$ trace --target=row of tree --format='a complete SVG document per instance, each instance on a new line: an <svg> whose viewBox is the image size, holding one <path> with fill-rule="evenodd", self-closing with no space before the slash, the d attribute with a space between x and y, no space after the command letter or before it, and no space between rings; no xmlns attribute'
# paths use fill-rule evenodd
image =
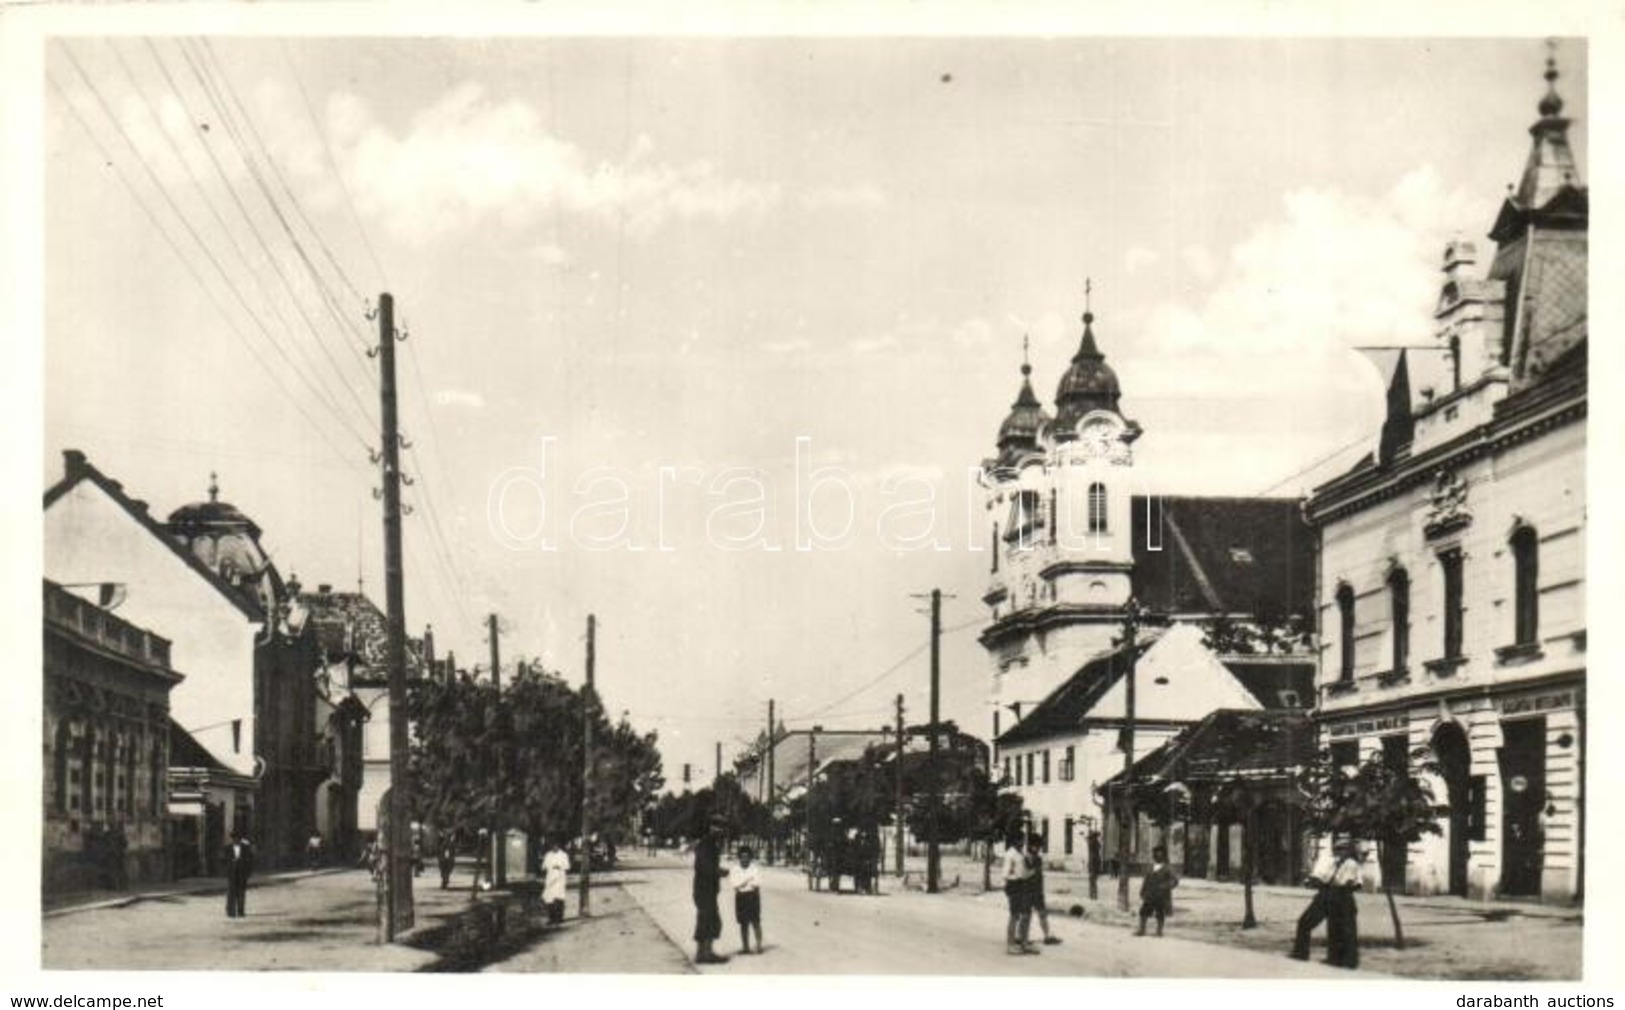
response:
<svg viewBox="0 0 1625 1010"><path fill-rule="evenodd" d="M619 845L636 836L641 814L664 786L656 733L639 733L623 718L612 725L591 690L570 688L561 678L532 667L501 687L460 677L452 680L426 679L412 683L408 698L408 715L414 729L409 758L415 819L470 838L480 830L520 829L536 839L581 837L585 810L588 831ZM593 724L590 776L584 731L588 718Z"/></svg>

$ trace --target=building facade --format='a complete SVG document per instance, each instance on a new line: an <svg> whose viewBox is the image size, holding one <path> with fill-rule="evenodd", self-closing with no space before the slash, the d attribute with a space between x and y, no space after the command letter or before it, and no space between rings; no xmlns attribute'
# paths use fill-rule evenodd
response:
<svg viewBox="0 0 1625 1010"><path fill-rule="evenodd" d="M1305 510L1321 544L1319 591L1322 633L1318 717L1322 742L1350 763L1380 754L1400 764L1413 749L1428 748L1441 771L1433 785L1443 833L1410 846L1403 867L1389 867L1411 893L1572 900L1583 894L1586 626L1585 615L1587 247L1588 198L1570 148L1555 66L1549 65L1528 161L1517 189L1506 197L1488 237L1495 247L1485 274L1478 276L1476 245L1457 240L1445 248L1436 340L1451 366L1444 386L1412 392L1410 363L1401 355L1389 380L1387 415L1378 447L1352 470L1316 490Z"/></svg>
<svg viewBox="0 0 1625 1010"><path fill-rule="evenodd" d="M984 501L990 546L985 601L990 617L980 639L992 665L990 696L995 771L1021 796L1054 855L1075 855L1086 828L1103 826L1097 786L1122 768L1121 732L1129 720L1120 637L1131 599L1144 613L1139 661L1145 665L1135 717L1137 753L1145 753L1217 708L1306 707L1313 702L1309 652L1314 580L1312 536L1292 499L1173 497L1136 493L1138 444L1144 430L1121 412L1121 388L1096 339L1093 313L1085 311L1080 346L1058 384L1053 418L1031 388L1031 365L1024 363L1019 393L997 434L997 455L983 462ZM1262 695L1225 663L1235 658L1250 658Z"/></svg>
<svg viewBox="0 0 1625 1010"><path fill-rule="evenodd" d="M90 888L115 888L170 879L171 867L166 853L167 775L170 760L169 695L183 677L170 667L170 642L47 580L44 595L44 671L42 888L45 894Z"/></svg>

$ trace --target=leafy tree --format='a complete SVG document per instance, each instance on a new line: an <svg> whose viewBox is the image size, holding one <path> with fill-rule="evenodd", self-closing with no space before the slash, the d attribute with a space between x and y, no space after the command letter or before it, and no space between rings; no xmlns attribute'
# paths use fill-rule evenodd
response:
<svg viewBox="0 0 1625 1010"><path fill-rule="evenodd" d="M1336 762L1328 751L1322 751L1313 767L1309 783L1311 824L1317 831L1377 842L1383 889L1394 925L1396 948L1404 949L1404 934L1393 893L1393 883L1389 870L1404 863L1399 857L1412 844L1429 834L1442 834L1434 797L1426 776L1440 773L1427 747L1412 751L1404 767L1387 761L1382 753L1376 753L1352 771Z"/></svg>

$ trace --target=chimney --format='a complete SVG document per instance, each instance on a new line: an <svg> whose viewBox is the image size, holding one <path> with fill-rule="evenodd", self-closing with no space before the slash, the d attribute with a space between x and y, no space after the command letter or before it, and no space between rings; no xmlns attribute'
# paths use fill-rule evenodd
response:
<svg viewBox="0 0 1625 1010"><path fill-rule="evenodd" d="M432 625L426 625L423 637L423 646L424 668L431 676L435 670L435 640Z"/></svg>
<svg viewBox="0 0 1625 1010"><path fill-rule="evenodd" d="M87 460L84 452L76 449L63 450L64 471L65 477L72 478L82 474L87 467Z"/></svg>
<svg viewBox="0 0 1625 1010"><path fill-rule="evenodd" d="M330 594L332 589L331 584L322 583L318 585L318 594L325 596Z"/></svg>

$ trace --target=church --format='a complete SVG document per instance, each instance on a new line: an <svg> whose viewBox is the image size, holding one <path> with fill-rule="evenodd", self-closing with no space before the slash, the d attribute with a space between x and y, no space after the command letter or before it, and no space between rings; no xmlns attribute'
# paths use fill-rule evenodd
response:
<svg viewBox="0 0 1625 1010"><path fill-rule="evenodd" d="M990 613L979 639L992 663L990 693L995 773L1020 794L1052 858L1081 860L1083 833L1100 827L1109 853L1117 846L1099 788L1123 768L1125 756L1141 757L1216 710L1308 709L1313 703L1313 539L1295 499L1145 495L1134 493L1141 441L1154 446L1155 437L1123 413L1123 391L1094 331L1095 315L1085 310L1080 344L1057 385L1052 416L1033 390L1030 363L1023 362L1021 387L982 470L991 562L982 599ZM1140 624L1132 658L1122 636L1131 610ZM1135 832L1132 860L1149 857L1148 834ZM1129 708L1129 671L1134 670L1135 702Z"/></svg>

